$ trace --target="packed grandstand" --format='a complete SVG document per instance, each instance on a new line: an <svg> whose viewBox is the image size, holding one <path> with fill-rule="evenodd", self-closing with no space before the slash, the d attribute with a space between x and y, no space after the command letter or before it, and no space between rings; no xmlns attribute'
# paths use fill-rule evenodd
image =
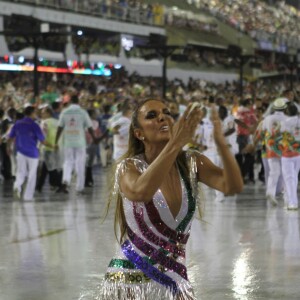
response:
<svg viewBox="0 0 300 300"><path fill-rule="evenodd" d="M146 75L162 75L157 70L161 60L154 50L143 47L149 44L151 33L166 36L167 45L177 45L178 49L169 58L169 68L220 73L238 74L240 66L245 63L240 56L246 56L245 75L253 79L273 75L290 75L292 69L297 67L299 41L298 10L282 1L246 1L242 0L228 1L164 1L160 3L153 1L118 1L94 0L87 1L53 0L41 1L31 0L21 1L0 1L3 13L1 20L3 31L4 45L1 49L2 62L29 64L33 58L32 41L28 33L33 29L40 31L45 22L49 28L38 40L40 65L68 66L68 61L90 64L93 68L100 63L122 64L130 71L139 71L140 66L144 66ZM31 20L26 20L26 17L36 19L36 24ZM105 23L96 23L100 20Z"/></svg>
<svg viewBox="0 0 300 300"><path fill-rule="evenodd" d="M299 30L298 26L299 10L283 1L246 1L242 0L224 1L166 1L159 3L152 1L124 1L93 0L87 1L55 0L40 1L32 0L21 1L0 1L3 13L0 19L3 31L0 37L4 43L0 49L1 89L1 105L4 110L10 106L21 107L25 103L41 103L41 96L46 93L49 82L57 94L57 100L63 99L72 92L77 91L87 107L92 105L97 108L107 101L114 103L125 97L149 96L153 93L160 95L163 88L161 80L163 60L157 47L175 47L167 58L168 77L166 98L184 102L199 97L213 96L231 102L237 96L241 97L241 84L244 95L249 94L267 104L270 100L288 88L293 88L298 94L298 58ZM38 47L38 78L39 94L35 95L33 80L34 60L34 47ZM97 21L110 22L112 30L107 27L97 27Z"/></svg>

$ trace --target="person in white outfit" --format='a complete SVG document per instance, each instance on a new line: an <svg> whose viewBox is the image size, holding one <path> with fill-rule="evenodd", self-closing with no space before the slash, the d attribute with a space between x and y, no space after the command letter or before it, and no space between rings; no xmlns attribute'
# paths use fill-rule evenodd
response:
<svg viewBox="0 0 300 300"><path fill-rule="evenodd" d="M38 142L40 142L46 146L53 148L54 146L45 141L45 137L39 125L35 122L36 116L36 109L32 106L27 106L24 110L25 117L14 124L8 136L7 148L9 152L11 148L10 145L13 140L15 140L17 155L17 168L16 179L14 183L14 191L18 198L21 198L22 188L26 178L27 178L27 183L24 192L24 201L30 201L34 200L34 193L36 185L36 178L39 159L39 151L37 147Z"/></svg>
<svg viewBox="0 0 300 300"><path fill-rule="evenodd" d="M61 112L56 135L55 144L57 145L62 132L64 132L64 137L63 141L64 153L63 176L63 186L56 191L61 192L68 193L68 188L70 184L74 167L75 165L76 177L76 191L81 194L84 190L85 180L86 147L86 138L85 131L88 130L94 142L98 143L94 135L92 122L87 112L79 106L79 100L77 95L73 95L71 98L71 105Z"/></svg>
<svg viewBox="0 0 300 300"><path fill-rule="evenodd" d="M289 116L285 120L281 122L281 137L280 146L282 150L282 156L281 160L282 168L282 173L284 181L286 194L286 205L288 210L297 210L299 204L297 192L298 182L298 175L300 168L300 117L298 111L297 106L292 104L288 106Z"/></svg>
<svg viewBox="0 0 300 300"><path fill-rule="evenodd" d="M110 126L113 134L113 160L117 160L127 151L128 145L129 131L131 120L132 108L130 103L128 102L124 102L122 106L121 111L122 113L120 117L112 122Z"/></svg>
<svg viewBox="0 0 300 300"><path fill-rule="evenodd" d="M238 153L239 149L237 142L237 135L235 127L236 127L234 120L234 116L232 115L228 115L228 111L226 107L221 105L220 107L219 105L219 116L222 123L223 133L225 137L227 144L227 145L230 149L230 150L234 157L237 153ZM216 200L222 203L225 199L225 194L219 191L216 191ZM223 167L222 162L218 154L218 160L217 164L219 167Z"/></svg>
<svg viewBox="0 0 300 300"><path fill-rule="evenodd" d="M218 164L218 154L216 144L215 145L213 134L214 126L210 118L205 115L206 116L202 119L202 123L200 129L200 144L204 146L204 149L203 154L209 158L214 164Z"/></svg>
<svg viewBox="0 0 300 300"><path fill-rule="evenodd" d="M197 131L197 134L200 142L198 143L200 144L202 149L204 149L203 154L204 155L209 158L211 162L216 165L220 164L220 160L216 144L215 145L214 134L214 125L211 120L211 118L207 116L207 108L203 109L204 117ZM224 199L224 194L216 190L214 190L214 192L216 196L215 200L222 202Z"/></svg>
<svg viewBox="0 0 300 300"><path fill-rule="evenodd" d="M286 120L287 116L285 113L285 110L287 106L287 102L285 98L277 98L273 103L273 107L274 113L266 117L263 122L262 127L262 131L265 131L265 138L266 152L268 161L269 169L269 175L267 184L266 197L273 205L277 205L278 203L275 197L276 195L276 190L281 173L281 152L278 146L278 137L280 134L281 127L281 123Z"/></svg>

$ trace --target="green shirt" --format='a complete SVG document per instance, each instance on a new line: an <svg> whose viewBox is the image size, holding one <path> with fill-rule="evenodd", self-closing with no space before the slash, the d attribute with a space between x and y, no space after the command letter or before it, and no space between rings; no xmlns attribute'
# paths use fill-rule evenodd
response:
<svg viewBox="0 0 300 300"><path fill-rule="evenodd" d="M50 104L56 101L59 97L59 95L57 93L53 92L50 93L46 92L41 95L41 100L42 98L43 103L48 103Z"/></svg>
<svg viewBox="0 0 300 300"><path fill-rule="evenodd" d="M42 121L42 124L41 124L43 132L44 132L45 136L45 141L52 145L56 144L55 143L56 134L58 126L58 120L53 118L49 118L47 119ZM53 148L51 148L44 146L46 151L53 151Z"/></svg>

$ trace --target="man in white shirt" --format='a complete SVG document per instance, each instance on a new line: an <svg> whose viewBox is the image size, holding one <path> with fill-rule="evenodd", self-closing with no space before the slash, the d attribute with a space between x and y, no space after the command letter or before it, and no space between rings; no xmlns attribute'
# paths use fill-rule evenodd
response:
<svg viewBox="0 0 300 300"><path fill-rule="evenodd" d="M221 105L219 108L218 113L219 111L219 116L222 122L223 132L223 133L226 138L228 148L229 147L232 154L235 155L237 154L239 150L237 142L237 135L235 127L234 116L232 115L228 115L228 111L226 107ZM216 200L222 203L225 199L225 194L219 191L216 191ZM219 167L223 167L222 164L220 157L218 155L217 164Z"/></svg>
<svg viewBox="0 0 300 300"><path fill-rule="evenodd" d="M124 102L121 109L122 115L111 123L111 128L113 135L113 160L116 160L120 158L126 152L128 148L128 144L129 130L131 122L132 108L129 102Z"/></svg>
<svg viewBox="0 0 300 300"><path fill-rule="evenodd" d="M285 113L286 105L286 98L278 98L273 102L273 106L274 114L270 115L265 118L262 124L262 131L265 131L264 137L266 148L266 154L268 162L269 168L269 175L267 183L267 189L266 194L267 198L273 205L277 205L278 203L275 197L278 184L279 180L282 180L281 163L281 159L282 153L278 144L278 136L280 135L281 127L281 123L286 120L287 116Z"/></svg>
<svg viewBox="0 0 300 300"><path fill-rule="evenodd" d="M77 174L76 190L78 193L82 193L84 188L85 180L86 145L86 138L85 131L88 130L92 137L95 143L97 142L95 138L91 120L87 112L80 107L78 97L74 95L70 99L71 105L61 112L56 135L55 144L57 145L62 132L64 131L64 136L63 143L64 153L63 176L63 185L58 191L68 193L68 187L71 181L72 172L75 164L76 176Z"/></svg>

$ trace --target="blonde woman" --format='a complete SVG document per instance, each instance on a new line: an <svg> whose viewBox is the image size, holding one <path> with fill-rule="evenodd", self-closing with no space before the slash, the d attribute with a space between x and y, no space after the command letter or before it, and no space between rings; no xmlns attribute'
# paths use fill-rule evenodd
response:
<svg viewBox="0 0 300 300"><path fill-rule="evenodd" d="M211 163L209 159L198 153L191 153L182 151L183 146L191 141L201 117L200 109L195 109L189 114L191 104L175 124L166 105L161 101L149 99L143 102L137 106L132 116L130 129L128 150L121 160L117 167L114 193L117 197L117 204L115 220L118 227L120 246L119 252L115 258L111 260L98 299L105 300L119 299L142 300L158 299L163 300L172 300L195 299L192 287L187 276L185 249L189 236L192 222L197 205L197 182L201 182L228 195L241 192L243 183L239 168L228 147L222 132L220 119L213 109L212 120L214 124L214 137L223 163L224 169L220 168Z"/></svg>

